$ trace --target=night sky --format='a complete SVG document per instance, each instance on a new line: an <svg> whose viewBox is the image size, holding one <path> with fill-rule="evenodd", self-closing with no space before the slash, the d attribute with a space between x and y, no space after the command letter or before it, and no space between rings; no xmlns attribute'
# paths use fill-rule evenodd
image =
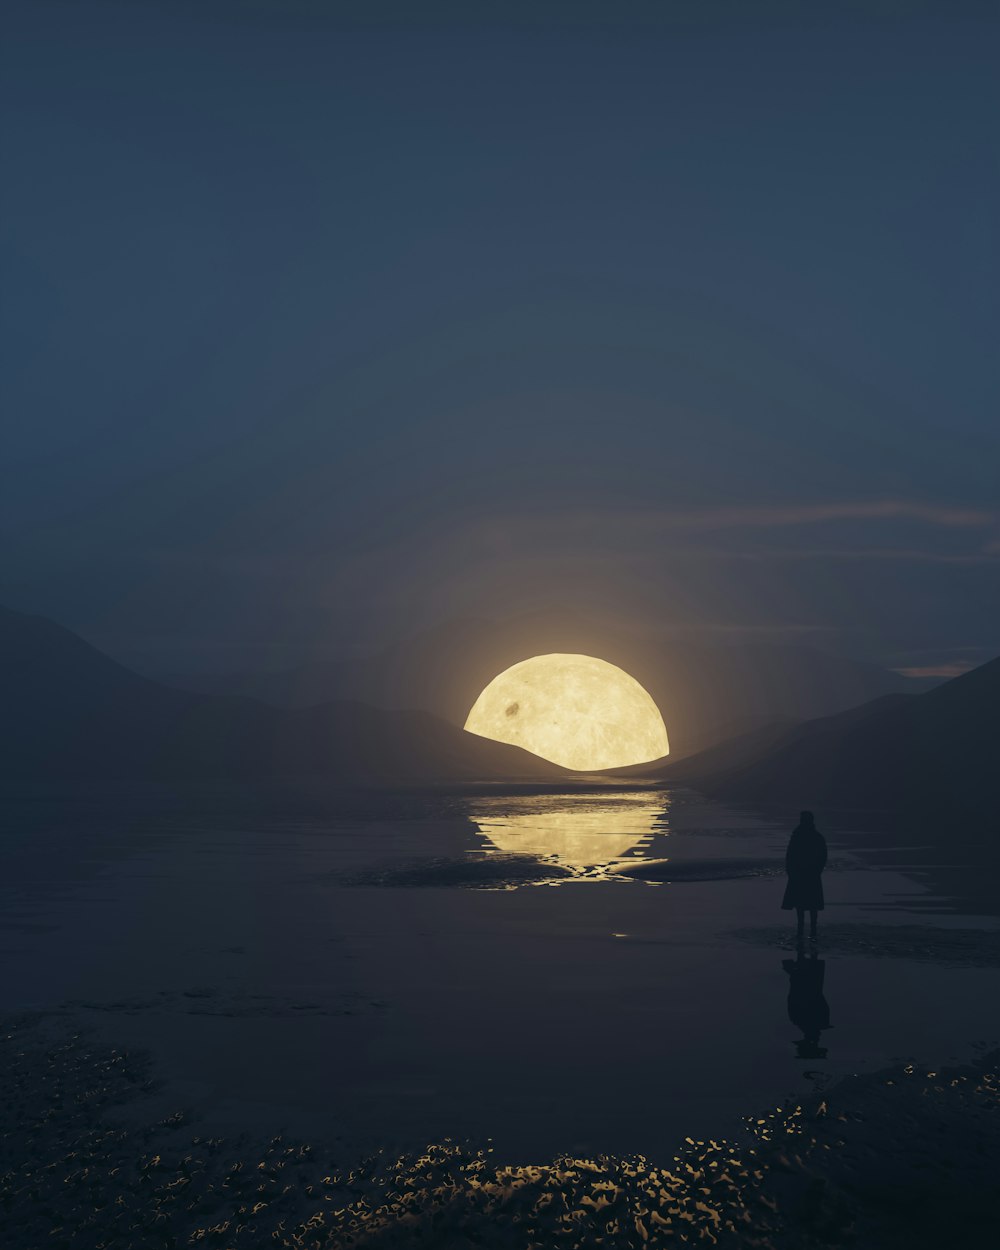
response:
<svg viewBox="0 0 1000 1250"><path fill-rule="evenodd" d="M1000 604L1000 425L997 421L1000 22L987 4L364 4L7 0L2 44L3 452L0 476L1 602L54 617L120 656L164 672L277 666L322 654L350 654L459 616L500 618L557 606L646 629L711 637L802 641L895 666L942 667L994 655Z"/></svg>

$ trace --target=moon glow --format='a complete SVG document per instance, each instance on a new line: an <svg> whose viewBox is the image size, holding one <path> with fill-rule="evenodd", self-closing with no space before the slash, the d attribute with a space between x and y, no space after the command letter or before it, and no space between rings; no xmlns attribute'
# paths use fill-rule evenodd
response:
<svg viewBox="0 0 1000 1250"><path fill-rule="evenodd" d="M576 654L552 653L522 661L503 671L488 684L472 707L465 724L467 732L520 747L565 768L578 771L596 771L649 762L669 754L668 735L661 715L651 696L634 678L613 664L594 657Z"/></svg>

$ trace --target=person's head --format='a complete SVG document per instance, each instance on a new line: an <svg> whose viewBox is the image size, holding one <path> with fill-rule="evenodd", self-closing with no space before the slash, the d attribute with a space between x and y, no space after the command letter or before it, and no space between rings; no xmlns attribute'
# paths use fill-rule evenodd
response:
<svg viewBox="0 0 1000 1250"><path fill-rule="evenodd" d="M814 815L812 811L803 809L800 813L799 826L805 829L810 829L814 828Z"/></svg>

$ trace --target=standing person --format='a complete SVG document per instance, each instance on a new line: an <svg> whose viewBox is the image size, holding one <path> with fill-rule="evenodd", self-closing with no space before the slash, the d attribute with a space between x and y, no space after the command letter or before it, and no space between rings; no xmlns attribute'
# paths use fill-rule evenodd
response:
<svg viewBox="0 0 1000 1250"><path fill-rule="evenodd" d="M822 883L822 873L827 861L827 847L822 834L816 829L812 811L801 811L798 824L791 835L786 853L786 871L788 880L782 904L782 910L797 910L797 939L802 940L804 933L804 917L807 910L810 914L810 937L815 941L817 928L817 914L825 905Z"/></svg>

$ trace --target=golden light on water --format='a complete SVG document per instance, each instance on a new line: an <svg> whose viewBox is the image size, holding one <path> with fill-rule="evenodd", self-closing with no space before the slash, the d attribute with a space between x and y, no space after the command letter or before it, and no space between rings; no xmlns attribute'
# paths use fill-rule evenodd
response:
<svg viewBox="0 0 1000 1250"><path fill-rule="evenodd" d="M563 767L579 771L594 771L644 763L661 758L669 753L666 729L658 708L646 690L625 671L606 661L585 655L554 653L534 657L511 666L493 679L480 695L469 714L464 729L483 737L518 746Z"/></svg>
<svg viewBox="0 0 1000 1250"><path fill-rule="evenodd" d="M511 809L501 814L474 811L472 815L480 831L496 851L555 861L568 868L585 868L608 864L645 846L651 839L664 812L664 803L607 801L599 799L591 806L581 806L579 801L560 807L538 807L538 799L525 799L522 804L512 803Z"/></svg>

